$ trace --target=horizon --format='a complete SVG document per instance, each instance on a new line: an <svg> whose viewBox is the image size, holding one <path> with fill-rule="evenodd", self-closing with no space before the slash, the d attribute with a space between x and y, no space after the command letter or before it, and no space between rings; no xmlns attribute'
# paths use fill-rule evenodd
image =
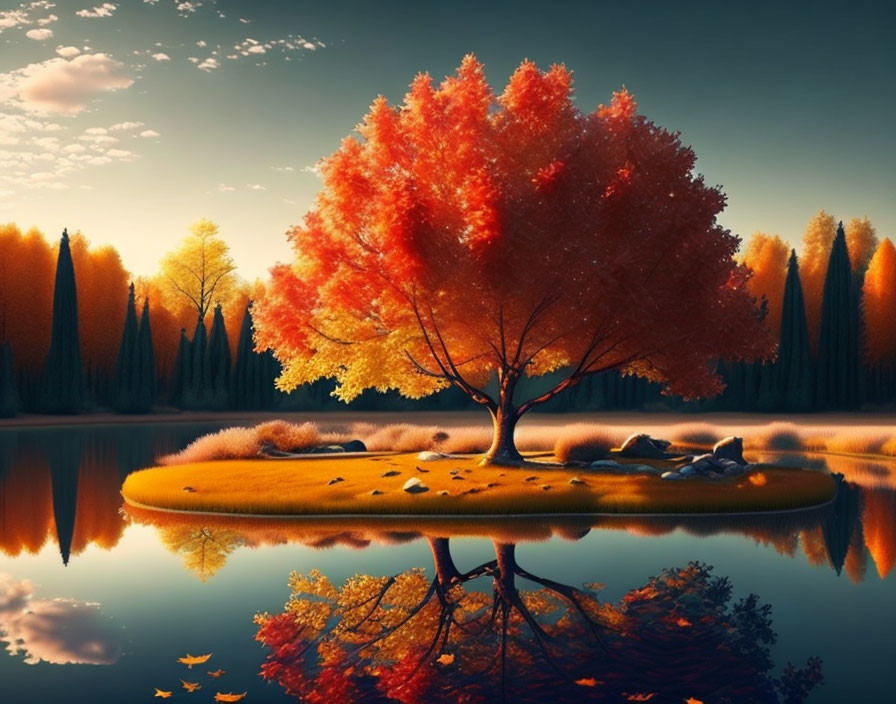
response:
<svg viewBox="0 0 896 704"><path fill-rule="evenodd" d="M464 54L475 52L497 94L516 66L527 56L543 68L562 62L575 73L577 105L590 112L624 84L639 103L639 112L666 129L677 131L698 156L697 169L710 185L720 184L729 201L718 221L745 241L755 230L778 235L797 250L808 220L823 209L839 220L868 216L882 238L896 235L896 212L890 200L896 145L886 128L896 120L896 96L884 87L895 50L886 43L885 28L892 11L873 2L845 9L776 7L761 2L749 11L700 3L636 14L634 10L563 3L549 11L534 3L454 4L450 16L436 8L396 2L399 16L352 1L298 8L282 1L257 5L219 0L176 3L163 0L113 3L37 0L0 13L0 92L5 104L0 110L0 221L40 229L52 242L64 228L82 232L95 246L113 245L133 276L156 274L161 258L180 244L192 222L205 217L217 223L243 279L266 278L269 266L291 258L284 231L301 221L320 187L313 164L337 149L379 93L398 105L416 72L429 72L436 83L454 72Z"/></svg>

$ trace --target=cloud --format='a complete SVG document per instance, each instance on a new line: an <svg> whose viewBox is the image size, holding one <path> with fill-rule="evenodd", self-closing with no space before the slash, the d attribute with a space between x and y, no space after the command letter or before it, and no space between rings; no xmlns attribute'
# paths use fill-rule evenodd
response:
<svg viewBox="0 0 896 704"><path fill-rule="evenodd" d="M295 168L292 166L274 166L273 169L274 170L278 172L294 172Z"/></svg>
<svg viewBox="0 0 896 704"><path fill-rule="evenodd" d="M262 191L267 190L263 185L259 184L247 184L247 187L252 190Z"/></svg>
<svg viewBox="0 0 896 704"><path fill-rule="evenodd" d="M85 129L85 134L90 135L104 135L108 133L108 131L106 128L98 127L94 127Z"/></svg>
<svg viewBox="0 0 896 704"><path fill-rule="evenodd" d="M144 122L128 121L114 124L108 129L114 131L129 130L133 130L144 126Z"/></svg>
<svg viewBox="0 0 896 704"><path fill-rule="evenodd" d="M54 33L51 29L43 28L38 29L32 29L26 32L25 36L30 39L38 41L42 41L53 37Z"/></svg>
<svg viewBox="0 0 896 704"><path fill-rule="evenodd" d="M203 3L197 0L191 2L189 1L179 2L176 7L177 11L183 16L187 16L196 13Z"/></svg>
<svg viewBox="0 0 896 704"><path fill-rule="evenodd" d="M197 65L198 68L204 71L210 72L220 67L220 63L215 57L209 57Z"/></svg>
<svg viewBox="0 0 896 704"><path fill-rule="evenodd" d="M49 599L35 599L33 584L27 580L17 580L7 574L0 574L0 640L7 642L6 650L13 655L22 653L26 664L36 664L42 661L53 664L77 663L81 664L110 665L117 661L123 652L114 625L101 615L99 604L63 598ZM39 179L48 188L66 188L65 184Z"/></svg>
<svg viewBox="0 0 896 704"><path fill-rule="evenodd" d="M0 11L0 33L5 29L12 28L24 24L28 24L30 20L26 11L19 9L20 10Z"/></svg>
<svg viewBox="0 0 896 704"><path fill-rule="evenodd" d="M196 45L199 47L205 47L207 46L207 42L204 40L200 40L196 42Z"/></svg>
<svg viewBox="0 0 896 704"><path fill-rule="evenodd" d="M114 159L118 159L130 161L138 157L138 155L132 151L119 149L109 149L106 153L107 156Z"/></svg>
<svg viewBox="0 0 896 704"><path fill-rule="evenodd" d="M152 58L157 61L169 61L170 57L166 54L162 52L152 54Z"/></svg>
<svg viewBox="0 0 896 704"><path fill-rule="evenodd" d="M125 74L123 64L102 53L80 55L70 60L55 58L36 64L32 64L18 71L0 75L0 98L4 83L13 82L12 90L24 110L72 115L80 113L90 100L102 93L120 90L131 86L135 81Z"/></svg>
<svg viewBox="0 0 896 704"><path fill-rule="evenodd" d="M83 9L76 12L76 16L83 18L90 19L110 17L118 7L116 4L110 3L102 3L104 4L88 9Z"/></svg>
<svg viewBox="0 0 896 704"><path fill-rule="evenodd" d="M151 129L147 129L139 133L139 136L143 138L155 138L161 135L156 131Z"/></svg>
<svg viewBox="0 0 896 704"><path fill-rule="evenodd" d="M223 192L232 192L236 190L235 187L223 184L220 184L217 189L218 191Z"/></svg>
<svg viewBox="0 0 896 704"><path fill-rule="evenodd" d="M63 151L69 153L82 153L88 150L86 147L80 144L70 144L63 148Z"/></svg>
<svg viewBox="0 0 896 704"><path fill-rule="evenodd" d="M79 48L72 46L61 46L61 45L56 48L56 53L60 56L67 59L72 58L80 54L82 52Z"/></svg>

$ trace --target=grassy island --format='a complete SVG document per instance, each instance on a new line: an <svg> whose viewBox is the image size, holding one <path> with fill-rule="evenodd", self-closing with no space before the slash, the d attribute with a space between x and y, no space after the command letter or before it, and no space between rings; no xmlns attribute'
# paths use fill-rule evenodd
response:
<svg viewBox="0 0 896 704"><path fill-rule="evenodd" d="M824 504L835 495L835 479L825 473L765 465L745 473L716 480L665 481L652 472L597 471L529 460L521 467L482 466L474 455L425 461L412 453L367 454L351 456L309 456L296 459L257 459L202 462L147 469L128 476L121 491L130 506L177 511L279 516L346 515L451 515L615 513L714 513L784 510ZM418 493L408 493L403 486L414 477L427 487ZM656 470L666 470L665 461L650 461Z"/></svg>

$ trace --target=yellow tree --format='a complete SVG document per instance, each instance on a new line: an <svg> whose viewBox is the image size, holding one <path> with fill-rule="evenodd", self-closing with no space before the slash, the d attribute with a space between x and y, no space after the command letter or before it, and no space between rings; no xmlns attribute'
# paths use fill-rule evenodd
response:
<svg viewBox="0 0 896 704"><path fill-rule="evenodd" d="M237 282L235 267L229 253L229 247L218 235L218 225L206 219L201 219L190 226L190 233L179 248L165 256L162 262L162 283L170 296L184 300L196 311L200 319L204 319L206 314L217 303L226 301Z"/></svg>
<svg viewBox="0 0 896 704"><path fill-rule="evenodd" d="M853 272L864 272L867 268L879 242L876 231L868 218L852 218L845 227L845 231L850 262Z"/></svg>
<svg viewBox="0 0 896 704"><path fill-rule="evenodd" d="M889 239L883 239L870 261L863 284L863 310L866 360L872 365L880 365L892 368L896 359L896 283L896 248Z"/></svg>
<svg viewBox="0 0 896 704"><path fill-rule="evenodd" d="M813 350L817 349L821 318L822 296L829 258L837 226L835 218L826 211L822 210L809 221L803 239L803 251L800 260L800 276L804 294L809 339Z"/></svg>
<svg viewBox="0 0 896 704"><path fill-rule="evenodd" d="M751 294L760 301L764 296L768 303L768 313L764 324L777 339L780 331L783 296L790 249L778 235L768 235L757 231L752 235L744 254L743 261L753 272L747 284Z"/></svg>

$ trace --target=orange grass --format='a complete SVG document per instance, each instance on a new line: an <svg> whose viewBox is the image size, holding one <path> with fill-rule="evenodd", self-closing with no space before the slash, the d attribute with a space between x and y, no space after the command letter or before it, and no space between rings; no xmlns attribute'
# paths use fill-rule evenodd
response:
<svg viewBox="0 0 896 704"><path fill-rule="evenodd" d="M135 505L178 510L267 515L459 515L573 513L676 513L737 512L787 509L822 504L834 495L834 481L829 475L804 470L762 467L766 482L758 487L745 475L719 480L664 481L655 476L600 473L530 463L520 469L478 465L476 456L423 462L410 454L342 458L314 456L295 460L237 460L162 467L133 473L126 480L121 491L126 501ZM411 495L401 490L406 479L417 476L430 488L429 492ZM569 485L569 479L577 474L586 484ZM462 480L452 479L452 469L457 469ZM394 476L382 477L386 472L400 472ZM327 484L338 476L344 481ZM373 489L384 493L374 496ZM183 491L186 485L195 491Z"/></svg>
<svg viewBox="0 0 896 704"><path fill-rule="evenodd" d="M561 462L577 461L588 462L606 458L612 448L619 446L628 436L600 425L592 424L572 424L560 429L553 449L555 457Z"/></svg>

